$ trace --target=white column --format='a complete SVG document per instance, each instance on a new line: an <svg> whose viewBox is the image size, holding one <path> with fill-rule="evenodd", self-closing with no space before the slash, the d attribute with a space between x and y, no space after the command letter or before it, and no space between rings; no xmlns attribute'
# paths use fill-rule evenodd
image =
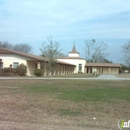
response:
<svg viewBox="0 0 130 130"><path fill-rule="evenodd" d="M109 68L109 75L111 72L111 68Z"/></svg>
<svg viewBox="0 0 130 130"><path fill-rule="evenodd" d="M39 61L37 64L37 68L40 69L41 69L41 66Z"/></svg>

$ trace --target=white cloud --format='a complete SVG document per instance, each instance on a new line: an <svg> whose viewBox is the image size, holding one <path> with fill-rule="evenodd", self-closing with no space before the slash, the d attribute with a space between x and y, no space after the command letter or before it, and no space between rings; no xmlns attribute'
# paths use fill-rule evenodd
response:
<svg viewBox="0 0 130 130"><path fill-rule="evenodd" d="M9 39L10 40L16 42L16 40L22 42L22 40L27 41L31 39L34 41L41 39L49 35L56 36L60 36L63 38L67 39L68 37L73 39L78 38L92 37L101 38L105 37L106 38L129 38L130 28L127 18L122 20L122 22L120 18L116 21L115 15L120 15L124 12L130 12L130 1L126 0L111 0L107 1L101 0L67 0L63 1L59 0L46 0L48 1L42 0L24 0L20 1L16 0L6 0L0 4L0 39L5 40ZM109 20L112 19L113 21ZM126 32L126 34L123 33Z"/></svg>

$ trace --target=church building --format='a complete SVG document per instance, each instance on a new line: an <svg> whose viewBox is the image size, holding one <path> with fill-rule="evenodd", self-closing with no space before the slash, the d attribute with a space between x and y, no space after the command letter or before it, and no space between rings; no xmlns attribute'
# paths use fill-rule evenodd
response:
<svg viewBox="0 0 130 130"><path fill-rule="evenodd" d="M68 63L73 64L76 66L74 72L75 73L81 73L79 72L85 73L85 70L86 60L80 57L79 52L76 51L76 48L74 44L72 51L68 53L68 56L66 57L62 57L56 60Z"/></svg>
<svg viewBox="0 0 130 130"><path fill-rule="evenodd" d="M80 57L79 52L77 52L76 47L75 45L74 45L71 52L69 52L67 57L63 57L56 59L57 63L57 68L54 70L53 75L71 74L74 73L86 73L91 74L95 72L97 74L117 74L119 73L119 69L121 66L120 64L110 63L87 63L86 60ZM26 65L27 67L27 75L29 76L33 76L34 74L34 70L37 68L42 68L43 62L45 66L46 65L47 65L49 61L47 58L35 55L24 53L12 50L1 48L0 49L0 68L7 68L11 66L13 67L11 68L15 68L21 63ZM45 76L47 72L45 71L48 71L44 69L44 74ZM42 62L42 66L41 64Z"/></svg>
<svg viewBox="0 0 130 130"><path fill-rule="evenodd" d="M87 63L86 60L80 57L79 52L76 51L76 48L74 44L72 51L68 53L68 57L62 57L56 60L68 63L73 64L76 66L74 72L75 73L88 73L90 74L95 72L97 74L119 74L119 69L121 66L120 64L116 63Z"/></svg>

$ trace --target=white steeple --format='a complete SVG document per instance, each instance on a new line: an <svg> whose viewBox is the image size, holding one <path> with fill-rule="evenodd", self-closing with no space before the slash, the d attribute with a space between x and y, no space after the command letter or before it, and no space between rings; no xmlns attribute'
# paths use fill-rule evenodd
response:
<svg viewBox="0 0 130 130"><path fill-rule="evenodd" d="M79 54L76 50L75 43L74 45L71 52L69 52L68 56L71 57L79 57Z"/></svg>

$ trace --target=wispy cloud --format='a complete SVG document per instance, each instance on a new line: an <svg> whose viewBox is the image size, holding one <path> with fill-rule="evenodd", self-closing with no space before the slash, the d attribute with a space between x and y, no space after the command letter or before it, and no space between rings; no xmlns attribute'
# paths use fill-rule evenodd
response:
<svg viewBox="0 0 130 130"><path fill-rule="evenodd" d="M65 38L66 39L71 36L73 38L93 38L91 37L100 38L129 38L130 30L130 21L129 23L130 15L130 0L111 0L107 1L101 0L67 0L63 1L59 0L46 0L48 1L42 0L24 0L20 1L16 0L5 0L0 3L0 40L7 40L17 42L28 41L29 40L35 41L47 36L50 35L57 37Z"/></svg>

